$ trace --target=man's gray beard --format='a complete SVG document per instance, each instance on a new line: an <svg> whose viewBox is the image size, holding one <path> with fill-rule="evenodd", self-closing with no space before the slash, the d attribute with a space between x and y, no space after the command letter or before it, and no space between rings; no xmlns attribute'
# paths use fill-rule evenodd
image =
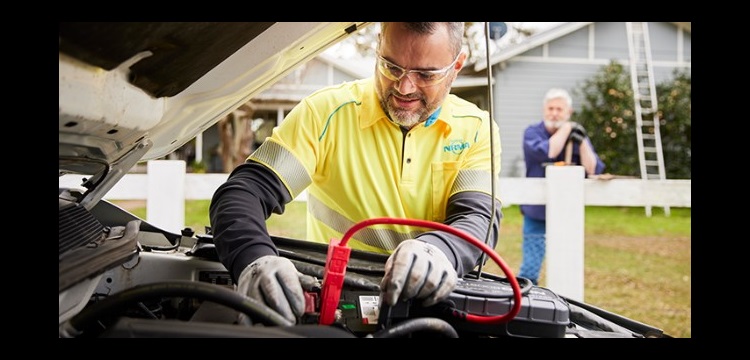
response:
<svg viewBox="0 0 750 360"><path fill-rule="evenodd" d="M544 120L545 127L553 129L559 129L563 124L566 120L553 121L549 120Z"/></svg>
<svg viewBox="0 0 750 360"><path fill-rule="evenodd" d="M410 129L414 126L427 119L422 110L415 113L405 110L397 109L389 102L382 98L380 100L381 106L384 110L390 119L395 123L406 128ZM386 100L388 97L386 95Z"/></svg>
<svg viewBox="0 0 750 360"><path fill-rule="evenodd" d="M409 129L416 125L422 121L422 113L414 113L407 111L401 110L397 110L389 108L389 114L392 120L396 123L400 125Z"/></svg>

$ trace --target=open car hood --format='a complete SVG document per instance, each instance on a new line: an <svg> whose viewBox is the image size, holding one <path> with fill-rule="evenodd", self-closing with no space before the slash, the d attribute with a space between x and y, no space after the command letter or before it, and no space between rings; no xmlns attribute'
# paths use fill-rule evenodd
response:
<svg viewBox="0 0 750 360"><path fill-rule="evenodd" d="M177 149L300 65L369 23L359 22L293 22L199 23L195 22L139 23L116 22L112 23L59 23L59 174L84 174L89 176L83 186L89 190L79 203L90 209L124 175L138 162L163 157Z"/></svg>

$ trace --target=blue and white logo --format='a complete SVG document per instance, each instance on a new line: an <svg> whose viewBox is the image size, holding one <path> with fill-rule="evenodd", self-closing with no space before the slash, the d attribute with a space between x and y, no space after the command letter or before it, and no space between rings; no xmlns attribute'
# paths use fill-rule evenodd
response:
<svg viewBox="0 0 750 360"><path fill-rule="evenodd" d="M464 150L470 147L470 143L462 140L451 140L450 144L445 146L444 147L444 152L450 152L457 155L461 154Z"/></svg>

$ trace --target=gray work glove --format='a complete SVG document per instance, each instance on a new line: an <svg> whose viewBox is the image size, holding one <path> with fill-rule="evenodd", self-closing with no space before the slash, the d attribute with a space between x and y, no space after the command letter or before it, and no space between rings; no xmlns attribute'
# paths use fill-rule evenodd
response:
<svg viewBox="0 0 750 360"><path fill-rule="evenodd" d="M316 283L315 279L311 276L300 273L289 259L273 255L268 255L259 258L245 268L239 276L237 292L241 293L264 303L290 321L296 324L296 319L304 314L305 306L305 300L303 290L303 284Z"/></svg>
<svg viewBox="0 0 750 360"><path fill-rule="evenodd" d="M453 266L444 253L434 245L414 239L409 239L400 243L393 253L387 260L385 266L385 274L381 282L381 300L386 304L392 306L400 300L405 300L413 298L423 299L423 306L431 306L444 299L452 292L456 285L457 279L457 274Z"/></svg>
<svg viewBox="0 0 750 360"><path fill-rule="evenodd" d="M579 144L583 142L587 137L587 133L584 127L578 123L576 122L572 122L571 120L571 131L569 135L569 139L573 140L574 143Z"/></svg>

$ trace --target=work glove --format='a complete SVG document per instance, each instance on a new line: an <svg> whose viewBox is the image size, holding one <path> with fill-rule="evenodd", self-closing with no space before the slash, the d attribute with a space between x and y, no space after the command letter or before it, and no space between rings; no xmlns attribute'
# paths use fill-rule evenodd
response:
<svg viewBox="0 0 750 360"><path fill-rule="evenodd" d="M457 280L457 274L453 266L444 253L434 245L414 239L409 239L400 243L393 253L387 260L385 266L385 274L380 285L382 302L393 307L400 300L406 300L414 298L423 300L422 305L431 306L446 298L455 288Z"/></svg>
<svg viewBox="0 0 750 360"><path fill-rule="evenodd" d="M305 306L305 299L302 287L317 282L314 277L300 273L289 259L273 255L268 255L259 258L246 267L239 276L237 292L241 293L264 303L290 321L296 324L296 319L304 314Z"/></svg>
<svg viewBox="0 0 750 360"><path fill-rule="evenodd" d="M578 144L582 143L587 136L587 132L583 126L576 122L570 122L571 126L571 131L568 139L573 141L574 143Z"/></svg>

